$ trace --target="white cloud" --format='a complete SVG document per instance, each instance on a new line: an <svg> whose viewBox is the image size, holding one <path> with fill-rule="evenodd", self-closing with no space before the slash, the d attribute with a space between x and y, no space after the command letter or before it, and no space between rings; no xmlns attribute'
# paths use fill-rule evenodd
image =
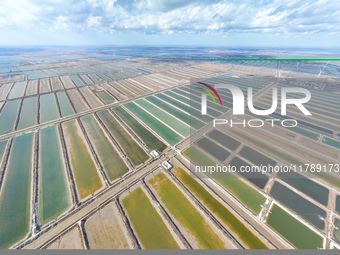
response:
<svg viewBox="0 0 340 255"><path fill-rule="evenodd" d="M91 15L86 19L87 27L91 28L94 27L99 27L101 24L102 17L100 16L94 16Z"/></svg>
<svg viewBox="0 0 340 255"><path fill-rule="evenodd" d="M54 23L54 27L52 28L56 29L60 29L67 30L69 27L68 20L69 22L68 17L62 16L58 16L55 22Z"/></svg>
<svg viewBox="0 0 340 255"><path fill-rule="evenodd" d="M41 10L40 6L27 0L2 0L0 6L0 26L13 26L23 28L31 28L39 19L38 15Z"/></svg>
<svg viewBox="0 0 340 255"><path fill-rule="evenodd" d="M335 0L321 0L308 2L301 0L288 1L284 0L274 0L267 5L266 1L250 0L231 1L205 0L136 0L54 0L50 1L38 0L2 0L0 7L0 26L9 29L32 29L49 28L53 30L69 30L78 31L95 30L105 32L118 33L130 32L151 34L196 33L218 33L222 35L235 32L262 32L275 34L280 33L292 34L297 33L340 33L340 2Z"/></svg>

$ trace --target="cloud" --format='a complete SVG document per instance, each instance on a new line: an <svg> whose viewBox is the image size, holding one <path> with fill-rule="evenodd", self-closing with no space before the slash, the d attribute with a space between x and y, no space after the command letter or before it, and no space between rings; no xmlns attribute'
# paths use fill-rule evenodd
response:
<svg viewBox="0 0 340 255"><path fill-rule="evenodd" d="M275 0L271 1L245 0L234 1L218 0L128 0L53 0L49 1L37 0L3 0L0 9L0 27L17 30L37 29L54 31L59 30L82 32L94 30L104 33L121 33L128 32L150 34L176 34L186 33L219 34L224 36L229 33L256 32L277 34L334 33L340 33L340 2L333 0L306 1L300 0Z"/></svg>
<svg viewBox="0 0 340 255"><path fill-rule="evenodd" d="M86 20L87 24L87 27L91 28L95 27L99 27L101 26L101 22L102 18L101 16L94 16L90 15Z"/></svg>
<svg viewBox="0 0 340 255"><path fill-rule="evenodd" d="M54 23L53 30L60 29L67 30L69 27L68 21L68 17L62 16L58 16L55 22Z"/></svg>

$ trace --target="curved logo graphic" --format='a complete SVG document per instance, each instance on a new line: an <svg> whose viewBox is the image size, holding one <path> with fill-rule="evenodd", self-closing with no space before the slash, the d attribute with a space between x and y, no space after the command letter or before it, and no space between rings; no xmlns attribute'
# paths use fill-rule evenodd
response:
<svg viewBox="0 0 340 255"><path fill-rule="evenodd" d="M202 82L198 82L198 83L203 85L210 89L210 90L214 92L214 93L218 98L221 105L222 107L222 102L220 97L216 90L211 86L207 84ZM215 99L213 95L206 89L198 87L200 89L204 91L208 94L209 94L213 101L214 101L215 105L217 104Z"/></svg>

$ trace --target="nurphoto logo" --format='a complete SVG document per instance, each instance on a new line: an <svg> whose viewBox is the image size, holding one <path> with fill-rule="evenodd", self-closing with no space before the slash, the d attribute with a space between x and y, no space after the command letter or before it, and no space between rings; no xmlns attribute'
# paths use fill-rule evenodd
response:
<svg viewBox="0 0 340 255"><path fill-rule="evenodd" d="M233 109L233 115L245 115L245 96L242 90L238 86L227 84L215 84L214 87L202 82L197 82L200 84L208 88L199 88L206 93L201 94L201 115L207 115L207 94L211 97L216 106L217 104L215 98L212 93L208 90L209 88L217 97L222 107L223 104L221 98L216 89L227 89L231 92ZM287 105L295 105L304 115L308 116L312 115L303 104L307 103L311 99L311 95L310 91L304 88L292 87L283 87L281 90L281 116L287 116ZM278 106L278 89L274 87L272 90L272 103L270 109L255 109L254 102L253 87L247 87L247 103L249 111L255 115L262 116L268 116L275 112ZM249 127L262 127L265 121L271 122L273 127L275 121L281 121L278 119L266 119L263 121L262 119L252 119L247 122ZM241 122L229 121L225 119L214 119L214 127L218 124L225 124L229 123L230 125L241 124L246 127L246 119ZM296 120L292 119L284 119L280 122L283 127L294 127L298 124ZM301 98L288 98L288 93L299 93L305 96Z"/></svg>

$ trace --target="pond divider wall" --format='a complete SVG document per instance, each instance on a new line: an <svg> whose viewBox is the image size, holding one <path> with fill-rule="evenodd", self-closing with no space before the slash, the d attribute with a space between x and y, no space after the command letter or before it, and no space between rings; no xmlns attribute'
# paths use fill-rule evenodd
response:
<svg viewBox="0 0 340 255"><path fill-rule="evenodd" d="M12 147L13 139L12 137L7 143L6 148L4 153L3 158L1 165L0 172L0 194L1 196L2 184L4 179L6 166L7 166L9 156L11 147Z"/></svg>
<svg viewBox="0 0 340 255"><path fill-rule="evenodd" d="M37 106L36 120L36 124L39 124L40 116L40 95L37 95L37 104L36 108Z"/></svg>
<svg viewBox="0 0 340 255"><path fill-rule="evenodd" d="M87 143L94 158L97 166L97 168L102 176L102 177L105 182L106 186L109 186L110 181L109 180L105 172L97 154L94 149L92 143L91 143L86 131L80 119L78 117L77 119L78 123L83 133Z"/></svg>
<svg viewBox="0 0 340 255"><path fill-rule="evenodd" d="M32 219L31 217L32 224L35 223L38 218L38 213L36 210L36 206L35 206L38 202L38 198L39 194L38 190L39 184L39 174L38 170L39 166L39 130L37 130L34 134L33 160L33 168L32 181L33 179L32 196L31 203Z"/></svg>
<svg viewBox="0 0 340 255"><path fill-rule="evenodd" d="M58 125L59 136L60 136L62 150L65 162L65 164L67 175L69 182L69 187L72 195L72 199L73 205L74 207L77 203L78 205L79 199L77 193L76 186L72 171L71 172L70 164L67 152L65 140L64 136L63 129L60 123Z"/></svg>
<svg viewBox="0 0 340 255"><path fill-rule="evenodd" d="M200 201L172 172L168 172L171 177L174 181L176 183L181 187L185 187L184 188L190 195L189 197L191 198L192 202L198 206L203 212L213 223L227 238L231 240L234 245L239 249L245 249L245 246L238 241L219 221Z"/></svg>
<svg viewBox="0 0 340 255"><path fill-rule="evenodd" d="M37 88L37 92L38 96L40 93L40 79L37 80L37 86L36 84Z"/></svg>
<svg viewBox="0 0 340 255"><path fill-rule="evenodd" d="M86 104L89 108L89 109L93 109L92 108L88 102L85 97L80 90L78 86L76 86L76 89L85 102Z"/></svg>
<svg viewBox="0 0 340 255"><path fill-rule="evenodd" d="M64 117L62 115L61 109L59 103L58 97L56 93L57 92L53 92L53 93L55 97L57 108L59 116L59 118L60 118Z"/></svg>
<svg viewBox="0 0 340 255"><path fill-rule="evenodd" d="M256 229L256 227L252 224L244 217L239 214L233 206L229 203L222 197L212 189L204 182L203 182L205 186L210 190L208 191L212 193L216 196L221 200L228 206L227 209L231 211L234 215L246 222L247 226L246 227L256 234L258 237L262 237L265 240L276 249L279 249L273 242ZM185 163L181 161L181 159L176 156L175 158L185 169L189 169L189 173L193 178L198 178L190 169ZM209 178L225 192L234 199L234 200L239 201L239 199L223 187L212 178ZM257 217L257 215L248 208L246 206L242 206L244 207L240 209L246 210L250 213L255 217ZM173 174L170 170L170 174L177 180L181 183L183 183ZM184 184L179 184L182 185L184 188ZM243 205L240 201L239 203ZM190 193L191 195L191 191L189 191ZM273 232L274 234L277 232Z"/></svg>
<svg viewBox="0 0 340 255"><path fill-rule="evenodd" d="M86 219L80 222L80 227L79 229L82 241L83 241L84 248L86 249L90 249L89 242L87 236L86 230L85 229L85 225Z"/></svg>
<svg viewBox="0 0 340 255"><path fill-rule="evenodd" d="M23 94L25 97L28 87L29 82L27 79L26 82L25 89Z"/></svg>
<svg viewBox="0 0 340 255"><path fill-rule="evenodd" d="M58 79L63 89L63 90L67 90L66 89L63 83L61 78L60 77L59 75L58 78Z"/></svg>
<svg viewBox="0 0 340 255"><path fill-rule="evenodd" d="M129 221L128 222L127 216L126 216L124 211L119 201L119 199L116 199L115 202L117 206L119 213L120 214L122 219L123 219L123 223L127 230L129 238L131 242L134 249L141 249L141 245L139 243L135 234L134 233Z"/></svg>
<svg viewBox="0 0 340 255"><path fill-rule="evenodd" d="M117 114L111 109L109 111L129 134L135 139L137 143L139 143L146 152L149 152L150 150L150 149L139 137Z"/></svg>
<svg viewBox="0 0 340 255"><path fill-rule="evenodd" d="M47 82L51 92L54 91L51 84L50 79L49 77L47 80Z"/></svg>
<svg viewBox="0 0 340 255"><path fill-rule="evenodd" d="M22 109L23 103L23 99L21 99L21 100L18 112L17 114L15 123L13 128L12 131L16 130L19 122Z"/></svg>
<svg viewBox="0 0 340 255"><path fill-rule="evenodd" d="M15 83L14 81L11 86L5 99L5 101L7 101L9 96L10 95Z"/></svg>
<svg viewBox="0 0 340 255"><path fill-rule="evenodd" d="M97 113L94 113L94 115L97 120L101 125L104 129L111 139L111 140L124 161L129 168L130 169L134 169L134 166L123 150L120 145L115 139L111 133L102 121L98 116Z"/></svg>

